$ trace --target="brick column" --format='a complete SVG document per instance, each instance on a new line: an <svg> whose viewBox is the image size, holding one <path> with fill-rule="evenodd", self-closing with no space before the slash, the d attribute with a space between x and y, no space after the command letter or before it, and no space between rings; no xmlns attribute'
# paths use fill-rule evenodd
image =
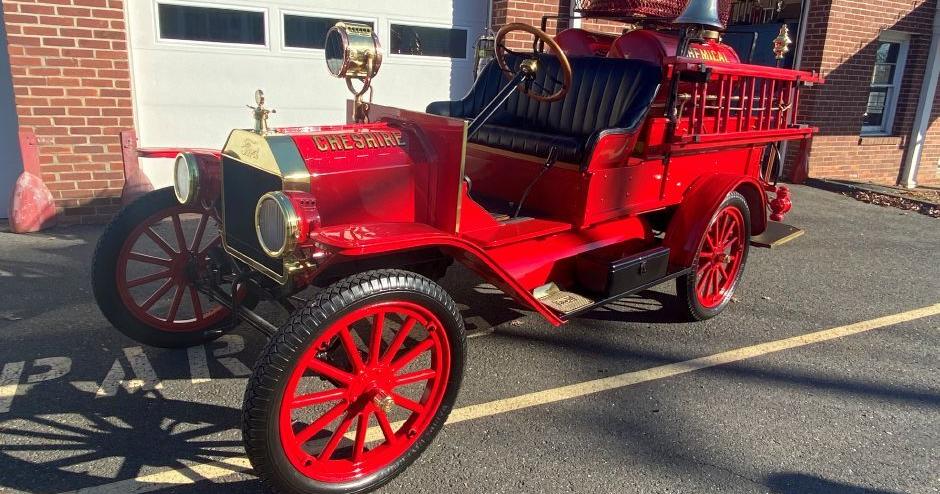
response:
<svg viewBox="0 0 940 494"><path fill-rule="evenodd" d="M543 15L567 15L570 11L570 0L537 0L527 1L505 0L493 0L493 28L496 32L503 26L510 23L522 23L540 27ZM514 33L509 36L507 46L512 49L525 50L532 48L532 37L524 33ZM555 20L549 20L547 32L552 35L557 34L559 26ZM567 22L563 20L560 27L563 31L567 26Z"/></svg>
<svg viewBox="0 0 940 494"><path fill-rule="evenodd" d="M92 223L105 221L118 210L124 177L119 131L133 128L133 121L127 37L123 0L3 0L2 4L7 33L17 112L20 129L32 131L39 140L42 178L52 192L63 223Z"/></svg>

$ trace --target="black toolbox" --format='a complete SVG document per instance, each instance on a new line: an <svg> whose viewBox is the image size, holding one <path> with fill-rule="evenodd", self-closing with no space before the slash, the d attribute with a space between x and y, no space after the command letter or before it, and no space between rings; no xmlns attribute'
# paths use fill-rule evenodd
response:
<svg viewBox="0 0 940 494"><path fill-rule="evenodd" d="M613 261L608 261L598 257L586 256L578 259L578 278L581 285L592 292L605 294L608 299L618 295L631 293L667 276L668 272L670 249L663 247L660 247Z"/></svg>

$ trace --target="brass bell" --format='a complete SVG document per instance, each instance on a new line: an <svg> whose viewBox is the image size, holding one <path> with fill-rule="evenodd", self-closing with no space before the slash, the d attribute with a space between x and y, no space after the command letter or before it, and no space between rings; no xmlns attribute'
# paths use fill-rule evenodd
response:
<svg viewBox="0 0 940 494"><path fill-rule="evenodd" d="M690 0L684 11L674 22L674 24L681 24L709 26L722 30L725 28L720 19L718 7L718 0Z"/></svg>

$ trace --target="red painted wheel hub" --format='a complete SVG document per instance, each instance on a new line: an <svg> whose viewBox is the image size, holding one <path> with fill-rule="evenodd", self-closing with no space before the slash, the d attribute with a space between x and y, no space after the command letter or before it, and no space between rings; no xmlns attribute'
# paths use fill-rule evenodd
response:
<svg viewBox="0 0 940 494"><path fill-rule="evenodd" d="M207 254L211 248L221 244L221 238L217 235L207 242L207 231L215 219L202 210L181 205L155 214L145 220L131 232L124 244L117 259L116 278L117 287L122 301L135 317L150 326L167 332L189 332L202 330L221 322L229 314L228 310L201 297L190 279L192 272L205 266ZM184 224L195 227L189 236L185 231ZM187 306L184 314L181 308ZM144 273L134 273L135 269Z"/></svg>
<svg viewBox="0 0 940 494"><path fill-rule="evenodd" d="M708 310L719 307L731 297L743 264L746 248L746 240L745 220L739 209L733 206L728 206L721 210L712 221L707 230L700 249L696 270L696 292L699 303Z"/></svg>
<svg viewBox="0 0 940 494"><path fill-rule="evenodd" d="M397 301L371 305L354 310L329 326L300 357L288 381L281 403L278 423L282 447L291 464L305 476L321 482L342 483L354 481L379 471L403 456L426 430L436 414L446 392L450 366L450 348L445 329L439 319L426 308L409 302ZM316 389L308 389L311 381L316 385Z"/></svg>

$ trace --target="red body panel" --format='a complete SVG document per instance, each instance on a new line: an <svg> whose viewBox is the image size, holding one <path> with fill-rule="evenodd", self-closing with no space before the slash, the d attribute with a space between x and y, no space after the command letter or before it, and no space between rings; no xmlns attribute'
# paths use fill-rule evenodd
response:
<svg viewBox="0 0 940 494"><path fill-rule="evenodd" d="M666 90L662 91L638 130L610 129L590 138L585 163L558 163L541 176L545 162L540 158L467 142L467 121L376 105L369 107L371 123L277 129L278 135L288 135L303 162L299 172L309 174L309 192L287 193L303 220L299 247L318 256L314 268L299 277L300 283L309 283L331 266L365 257L373 258L409 251L436 249L471 267L488 280L557 325L563 319L533 296L533 290L551 282L563 288L584 282L583 261L603 266L661 246L670 248L671 275L688 268L713 213L730 191L742 192L751 207L752 233L759 234L767 227L768 191L779 191L773 210L779 219L789 208L788 198L761 176L764 146L782 140L808 141L815 130L795 125L801 83L822 81L813 74L741 65L731 47L713 41L692 46L694 58L675 58L676 37L654 31L633 31L617 39L608 54L662 64L666 79L682 74L675 124L665 115ZM208 168L218 167L218 152L209 151L198 154L207 181L217 189L217 179ZM670 219L664 241L656 238L650 213L663 212L658 218ZM522 195L531 186L520 218L511 218ZM175 156L176 150L145 150L147 156ZM592 41L570 32L572 43ZM586 286L604 286L593 279Z"/></svg>
<svg viewBox="0 0 940 494"><path fill-rule="evenodd" d="M401 132L384 124L374 124L369 126L339 127L290 134L311 176L311 194L317 198L322 223L327 226L366 222L412 222L425 220L424 210L419 211L415 199L415 167L404 146L404 139Z"/></svg>
<svg viewBox="0 0 940 494"><path fill-rule="evenodd" d="M617 36L608 34L593 32L577 28L571 28L563 31L556 36L555 40L564 53L569 57L588 56L606 56Z"/></svg>
<svg viewBox="0 0 940 494"><path fill-rule="evenodd" d="M664 66L666 58L676 56L678 45L678 38L670 34L649 30L635 30L625 34L616 40L611 47L607 56L611 58L625 58L648 61L654 64ZM690 57L711 62L740 63L740 59L731 46L712 40L702 43L692 43L690 47Z"/></svg>

